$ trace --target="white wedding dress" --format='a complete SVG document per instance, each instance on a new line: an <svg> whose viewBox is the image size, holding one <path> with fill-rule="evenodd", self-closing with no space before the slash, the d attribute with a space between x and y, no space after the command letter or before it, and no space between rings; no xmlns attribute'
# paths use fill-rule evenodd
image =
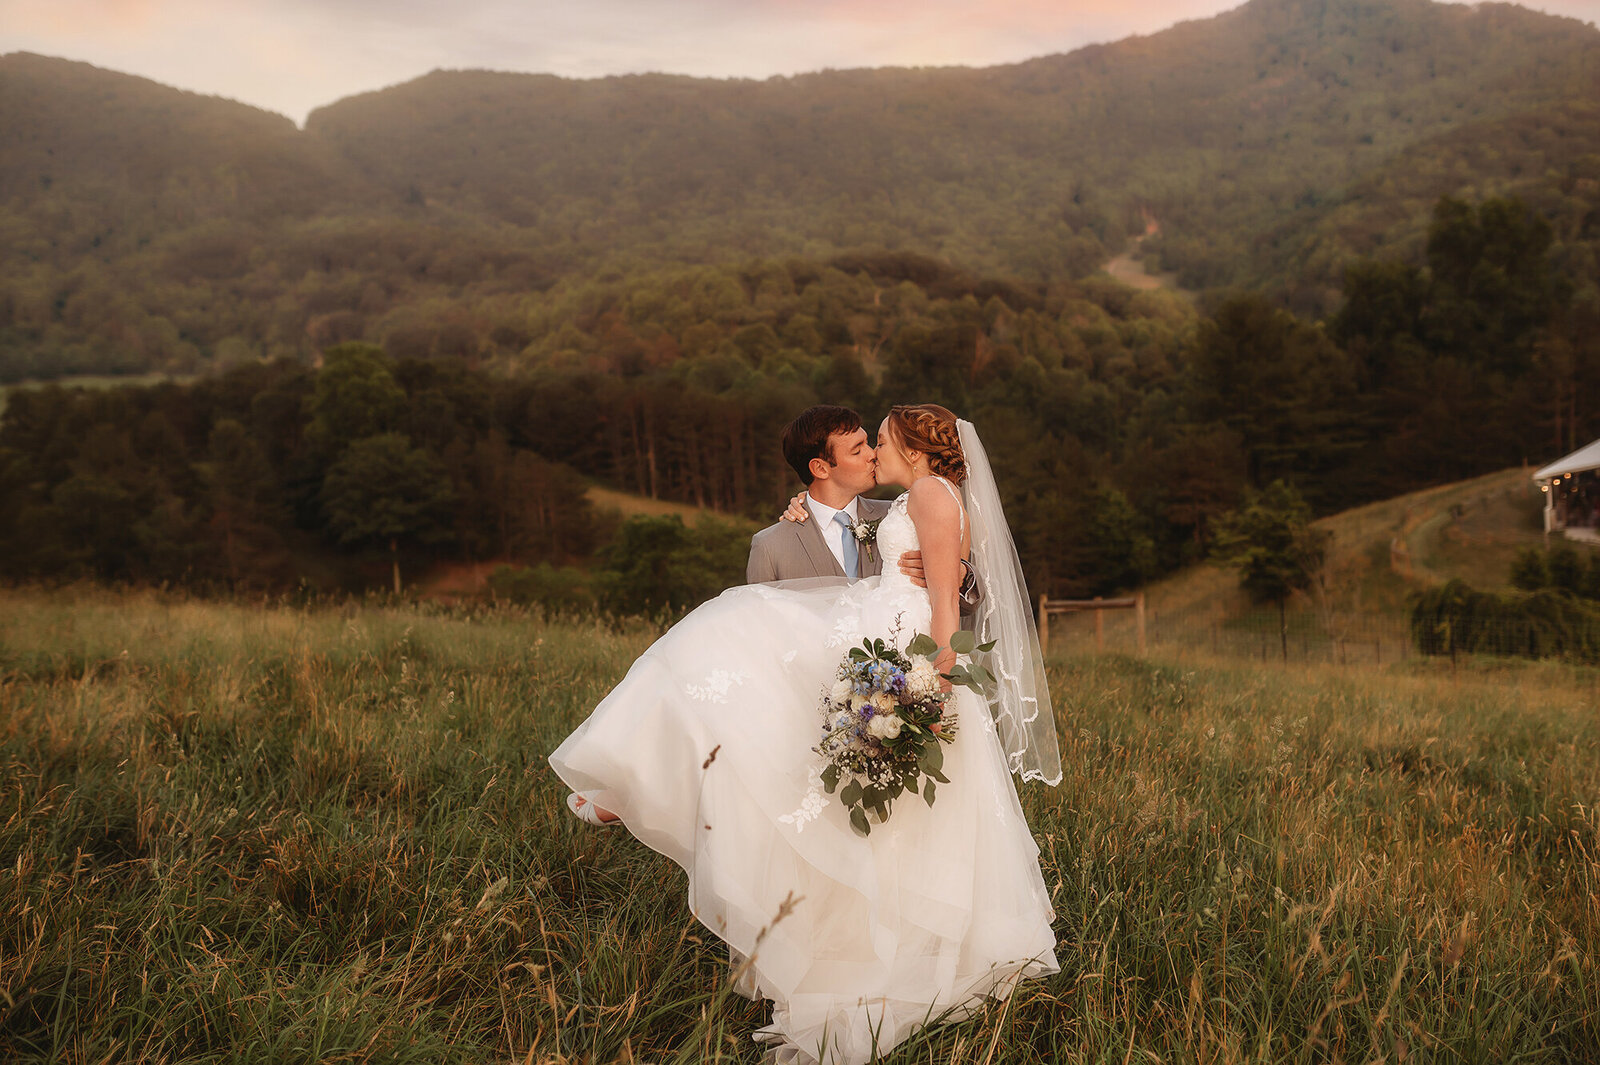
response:
<svg viewBox="0 0 1600 1065"><path fill-rule="evenodd" d="M891 637L902 647L931 624L929 596L897 571L899 556L919 546L902 494L878 528L884 577L806 587L752 585L732 589L692 612L643 654L619 685L549 758L564 783L617 815L638 839L677 862L689 876L689 905L696 917L749 963L754 991L773 1001L773 1020L755 1036L773 1044L779 1060L852 1065L888 1052L924 1024L962 1017L987 996L1007 996L1019 979L1056 972L1051 904L1039 869L1038 856L986 703L971 691L958 687L959 733L945 752L944 775L931 808L919 796L903 795L865 839L851 829L844 808L820 787L820 700L844 654L865 637ZM774 923L787 898L792 911Z"/></svg>

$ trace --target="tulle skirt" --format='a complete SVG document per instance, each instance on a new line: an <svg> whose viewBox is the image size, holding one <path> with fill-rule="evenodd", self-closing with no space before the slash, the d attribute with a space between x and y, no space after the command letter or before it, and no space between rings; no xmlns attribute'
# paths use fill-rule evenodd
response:
<svg viewBox="0 0 1600 1065"><path fill-rule="evenodd" d="M959 733L947 751L934 806L905 794L865 839L852 831L843 807L820 787L819 702L844 654L866 636L893 638L900 647L929 626L928 598L905 580L892 578L735 588L695 610L644 653L624 679L549 759L563 781L619 816L633 835L686 870L692 913L743 958L752 990L773 1002L772 1024L756 1033L785 1060L849 1065L886 1053L924 1024L961 1017L989 996L1007 996L1019 980L1056 971L1050 907L1037 853L982 699L958 688Z"/></svg>

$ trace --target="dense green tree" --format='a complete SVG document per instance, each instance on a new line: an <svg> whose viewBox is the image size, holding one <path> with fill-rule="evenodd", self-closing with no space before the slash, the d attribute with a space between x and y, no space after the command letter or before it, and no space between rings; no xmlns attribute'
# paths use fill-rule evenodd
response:
<svg viewBox="0 0 1600 1065"><path fill-rule="evenodd" d="M1289 473L1321 472L1340 460L1357 444L1352 409L1355 382L1348 359L1320 326L1308 324L1259 296L1245 295L1228 298L1200 325L1192 365L1196 412L1202 420L1219 424L1236 433L1244 444L1251 482L1258 486Z"/></svg>
<svg viewBox="0 0 1600 1065"><path fill-rule="evenodd" d="M306 437L325 454L336 457L353 441L390 432L396 428L407 407L406 393L395 380L390 362L380 347L362 343L347 343L328 349L323 356L323 364L316 376L314 391L305 399Z"/></svg>
<svg viewBox="0 0 1600 1065"><path fill-rule="evenodd" d="M262 450L240 421L225 418L215 422L210 433L204 470L207 525L220 572L234 588L259 584L270 586L284 583L288 577L284 543L280 530L287 520L277 481Z"/></svg>
<svg viewBox="0 0 1600 1065"><path fill-rule="evenodd" d="M703 521L691 530L676 514L661 517L636 516L623 523L613 541L599 554L600 604L613 615L678 615L733 585L742 583L748 552L748 534L720 521Z"/></svg>
<svg viewBox="0 0 1600 1065"><path fill-rule="evenodd" d="M402 542L416 545L441 543L450 537L449 517L455 496L439 459L423 449L414 447L399 433L385 433L354 441L329 469L321 493L329 527L341 544L386 544L391 558L394 593L401 593L399 549Z"/></svg>
<svg viewBox="0 0 1600 1065"><path fill-rule="evenodd" d="M1553 237L1549 223L1517 199L1490 198L1477 206L1445 196L1437 203L1428 236L1427 255L1433 286L1423 324L1426 337L1437 352L1513 378L1530 369L1534 335L1569 294L1549 267L1548 254Z"/></svg>
<svg viewBox="0 0 1600 1065"><path fill-rule="evenodd" d="M1324 561L1329 534L1312 526L1310 508L1293 486L1279 480L1258 492L1250 492L1241 508L1219 520L1216 530L1216 558L1239 572L1241 585L1254 601L1275 604L1279 611L1283 658L1288 660L1286 601L1295 590L1309 588Z"/></svg>

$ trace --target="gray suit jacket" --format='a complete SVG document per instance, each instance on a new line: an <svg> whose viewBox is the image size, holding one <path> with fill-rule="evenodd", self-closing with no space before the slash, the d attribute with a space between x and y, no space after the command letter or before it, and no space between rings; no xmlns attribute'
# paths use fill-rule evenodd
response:
<svg viewBox="0 0 1600 1065"><path fill-rule="evenodd" d="M823 538L824 532L813 511L811 520L801 523L781 520L755 534L752 539L747 571L747 583L763 583L813 577L845 577L842 568ZM861 520L880 520L889 510L890 502L858 497L858 515ZM860 577L872 576L881 573L881 556L875 549L869 557L864 547L859 554ZM838 534L838 525L832 525L828 529Z"/></svg>

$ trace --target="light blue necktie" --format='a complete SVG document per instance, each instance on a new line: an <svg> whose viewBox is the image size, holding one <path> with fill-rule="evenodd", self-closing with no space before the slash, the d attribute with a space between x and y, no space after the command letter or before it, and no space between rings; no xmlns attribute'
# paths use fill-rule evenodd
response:
<svg viewBox="0 0 1600 1065"><path fill-rule="evenodd" d="M858 544L853 531L850 517L845 513L841 511L835 514L834 521L842 526L842 554L845 573L848 578L854 579L859 576L858 555Z"/></svg>

